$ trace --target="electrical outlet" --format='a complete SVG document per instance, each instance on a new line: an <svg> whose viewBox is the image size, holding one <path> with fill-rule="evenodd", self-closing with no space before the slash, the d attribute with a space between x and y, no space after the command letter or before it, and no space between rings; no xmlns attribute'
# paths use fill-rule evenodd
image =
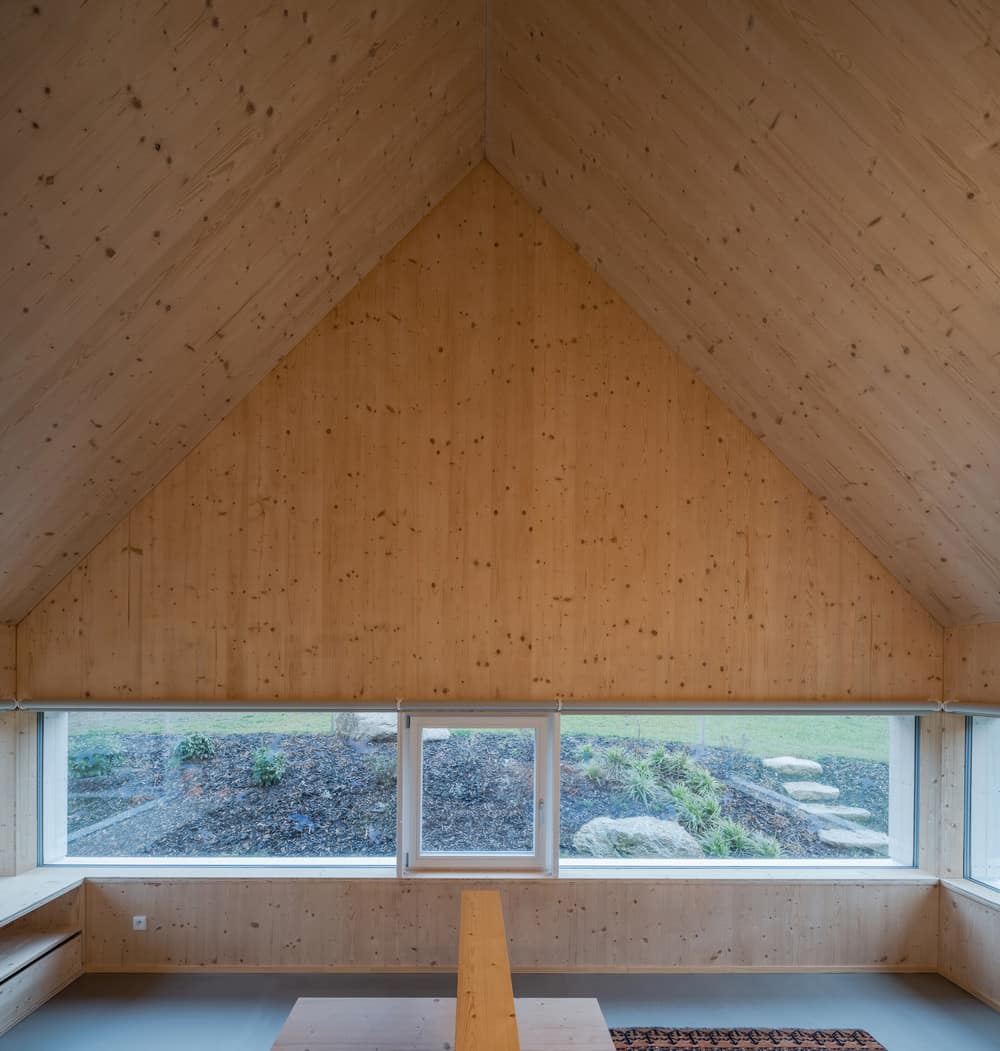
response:
<svg viewBox="0 0 1000 1051"><path fill-rule="evenodd" d="M147 919L145 915L136 915L132 917L132 929L135 931L147 931Z"/></svg>

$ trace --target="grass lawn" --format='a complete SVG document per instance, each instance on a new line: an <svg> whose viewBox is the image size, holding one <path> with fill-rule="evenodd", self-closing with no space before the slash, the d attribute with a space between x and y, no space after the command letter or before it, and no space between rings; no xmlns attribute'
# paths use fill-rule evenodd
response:
<svg viewBox="0 0 1000 1051"><path fill-rule="evenodd" d="M812 759L827 755L888 762L888 719L884 716L709 715L655 715L572 715L560 717L562 734L589 734L645 742L653 741L732 747L760 757L790 754ZM173 713L139 712L89 712L70 715L69 733L73 737L103 737L119 733L161 732L180 735L196 732L212 735L230 733L326 733L332 730L335 714L328 712Z"/></svg>

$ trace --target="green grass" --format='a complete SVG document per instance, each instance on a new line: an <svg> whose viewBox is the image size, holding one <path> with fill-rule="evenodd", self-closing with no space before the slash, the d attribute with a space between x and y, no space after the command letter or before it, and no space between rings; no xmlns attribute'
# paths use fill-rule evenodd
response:
<svg viewBox="0 0 1000 1051"><path fill-rule="evenodd" d="M829 755L888 762L888 729L885 717L860 716L724 715L653 715L569 715L561 717L561 733L612 737L643 744L656 743L733 747L759 757L790 754L809 759ZM173 713L139 712L95 712L72 714L68 727L72 737L118 733L162 732L178 736L196 732L212 735L232 733L260 734L331 733L336 714L328 712Z"/></svg>
<svg viewBox="0 0 1000 1051"><path fill-rule="evenodd" d="M644 743L672 743L731 747L761 757L791 754L804 758L816 758L827 755L883 761L888 761L888 725L885 717L860 716L724 715L713 716L679 715L620 716L616 715L570 715L561 717L561 733L625 738Z"/></svg>

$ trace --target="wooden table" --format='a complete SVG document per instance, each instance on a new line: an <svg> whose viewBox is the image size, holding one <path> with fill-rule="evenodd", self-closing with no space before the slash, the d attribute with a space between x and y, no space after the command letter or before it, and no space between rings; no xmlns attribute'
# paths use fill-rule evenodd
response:
<svg viewBox="0 0 1000 1051"><path fill-rule="evenodd" d="M452 998L302 998L298 999L272 1047L272 1051L450 1051L454 1045L456 1000ZM547 1000L515 999L521 1051L613 1051L613 1044L597 1000L585 998L556 998Z"/></svg>

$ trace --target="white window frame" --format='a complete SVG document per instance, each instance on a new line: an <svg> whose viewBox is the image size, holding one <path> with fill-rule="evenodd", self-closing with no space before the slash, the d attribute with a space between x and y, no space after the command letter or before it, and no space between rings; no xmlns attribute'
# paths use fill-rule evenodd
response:
<svg viewBox="0 0 1000 1051"><path fill-rule="evenodd" d="M966 853L965 877L993 889L1000 888L1000 717L989 715L968 716L967 732Z"/></svg>
<svg viewBox="0 0 1000 1051"><path fill-rule="evenodd" d="M426 873L515 873L519 875L558 876L558 857L559 765L558 761L559 727L557 714L490 715L469 715L452 712L401 714L398 739L401 768L398 779L398 872L401 877ZM426 854L422 852L420 837L422 798L423 730L428 728L453 730L520 729L533 730L535 735L534 791L534 850L532 854L485 853Z"/></svg>

